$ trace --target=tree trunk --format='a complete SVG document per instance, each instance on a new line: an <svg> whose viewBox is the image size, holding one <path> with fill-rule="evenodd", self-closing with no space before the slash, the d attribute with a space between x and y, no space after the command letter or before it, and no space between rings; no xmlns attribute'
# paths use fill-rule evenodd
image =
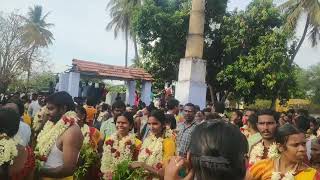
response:
<svg viewBox="0 0 320 180"><path fill-rule="evenodd" d="M129 67L128 66L128 26L126 26L125 31L125 44L126 42L125 47L125 68Z"/></svg>
<svg viewBox="0 0 320 180"><path fill-rule="evenodd" d="M133 34L133 39L134 47L135 55L135 59L138 63L139 61L138 49L137 42L137 38L135 34Z"/></svg>
<svg viewBox="0 0 320 180"><path fill-rule="evenodd" d="M28 61L28 68L27 77L26 90L28 93L29 87L30 78L31 72L31 64L32 56L35 50L35 46L34 46L31 51L30 54Z"/></svg>
<svg viewBox="0 0 320 180"><path fill-rule="evenodd" d="M310 15L308 14L305 26L302 37L301 38L291 58L290 66L293 63L296 56L304 41L308 31L310 22Z"/></svg>
<svg viewBox="0 0 320 180"><path fill-rule="evenodd" d="M268 109L275 109L276 98L274 98L276 97L272 98L270 108Z"/></svg>
<svg viewBox="0 0 320 180"><path fill-rule="evenodd" d="M203 33L204 34L205 13L205 4L206 0L192 0L192 8L190 16L189 25L189 31L187 39L186 49L185 56L187 58L197 58L202 59L203 55L204 39Z"/></svg>
<svg viewBox="0 0 320 180"><path fill-rule="evenodd" d="M211 103L214 104L215 100L214 93L212 85L208 84L209 90L210 91Z"/></svg>

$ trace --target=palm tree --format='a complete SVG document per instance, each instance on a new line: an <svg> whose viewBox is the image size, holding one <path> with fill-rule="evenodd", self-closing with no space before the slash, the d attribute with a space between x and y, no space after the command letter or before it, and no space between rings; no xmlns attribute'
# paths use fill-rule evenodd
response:
<svg viewBox="0 0 320 180"><path fill-rule="evenodd" d="M27 88L29 88L29 84L31 68L31 60L33 55L36 50L37 49L41 47L48 47L48 45L52 44L52 40L54 40L53 35L48 29L49 28L53 26L53 24L49 23L46 22L46 19L49 14L50 13L46 13L44 16L42 6L37 5L32 8L29 8L29 11L26 17L23 17L26 22L24 26L23 27L23 39L27 45L31 46L31 50L28 61L28 67L27 84Z"/></svg>
<svg viewBox="0 0 320 180"><path fill-rule="evenodd" d="M287 0L286 2L280 5L281 9L283 9L287 15L287 20L286 27L292 30L296 28L297 24L297 22L300 16L305 13L307 17L306 20L303 33L301 38L296 48L295 49L291 58L292 63L297 54L309 31L309 37L312 43L313 47L317 45L317 40L319 39L320 21L320 4L319 0Z"/></svg>
<svg viewBox="0 0 320 180"><path fill-rule="evenodd" d="M128 45L129 37L132 37L134 42L135 50L135 58L138 58L138 53L137 46L136 37L132 30L131 29L131 23L130 18L132 14L133 10L133 9L136 5L140 4L140 0L110 0L106 8L110 10L110 14L111 20L108 24L105 30L109 30L113 29L114 31L114 37L117 38L119 33L119 32L123 32L125 36L125 67L129 66L128 65Z"/></svg>

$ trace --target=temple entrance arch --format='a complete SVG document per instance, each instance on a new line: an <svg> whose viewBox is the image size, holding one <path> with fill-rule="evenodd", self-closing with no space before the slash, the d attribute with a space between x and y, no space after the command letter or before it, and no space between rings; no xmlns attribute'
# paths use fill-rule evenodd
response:
<svg viewBox="0 0 320 180"><path fill-rule="evenodd" d="M144 70L139 68L132 68L130 67L126 68L121 66L117 66L99 63L81 60L73 59L72 62L72 68L67 72L59 74L59 91L67 91L70 95L74 97L78 97L79 85L80 79L83 78L89 79L92 78L104 79L125 81L126 87L126 104L134 105L134 101L136 86L136 80L142 80L141 101L148 105L151 103L151 84L153 79L151 75Z"/></svg>

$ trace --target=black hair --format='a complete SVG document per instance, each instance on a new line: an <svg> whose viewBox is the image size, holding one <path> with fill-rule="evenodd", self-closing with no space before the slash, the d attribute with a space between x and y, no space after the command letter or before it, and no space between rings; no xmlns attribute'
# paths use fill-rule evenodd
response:
<svg viewBox="0 0 320 180"><path fill-rule="evenodd" d="M195 110L196 112L201 111L200 106L196 105L195 106Z"/></svg>
<svg viewBox="0 0 320 180"><path fill-rule="evenodd" d="M89 106L95 106L96 105L96 101L94 97L90 96L91 97L87 97L86 105L87 104Z"/></svg>
<svg viewBox="0 0 320 180"><path fill-rule="evenodd" d="M315 129L314 128L312 134L317 135L317 131L319 127L319 122L316 120L317 119L311 116L309 116L309 120L311 124L312 123L314 125Z"/></svg>
<svg viewBox="0 0 320 180"><path fill-rule="evenodd" d="M8 137L12 137L17 133L19 128L20 118L18 114L13 110L9 108L1 108L0 111L0 131L1 135L3 133L7 134Z"/></svg>
<svg viewBox="0 0 320 180"><path fill-rule="evenodd" d="M206 112L211 112L211 108L204 108L203 110L204 114Z"/></svg>
<svg viewBox="0 0 320 180"><path fill-rule="evenodd" d="M58 107L61 107L66 106L67 110L65 111L74 111L75 109L75 105L71 95L64 91L59 91L61 92L57 92L51 95L47 98L47 103L53 104L54 105Z"/></svg>
<svg viewBox="0 0 320 180"><path fill-rule="evenodd" d="M125 111L125 112L122 113L118 116L116 117L123 116L128 120L129 124L129 125L133 126L131 125L134 125L134 121L133 114L130 112Z"/></svg>
<svg viewBox="0 0 320 180"><path fill-rule="evenodd" d="M1 134L5 133L8 137L12 138L13 137L17 134L19 128L20 118L18 114L14 110L7 108L0 108L0 134ZM6 162L0 166L1 167L0 172L0 177L4 178L5 179L10 179L9 176L9 168L10 162Z"/></svg>
<svg viewBox="0 0 320 180"><path fill-rule="evenodd" d="M75 108L76 112L82 113L81 114L85 115L86 119L87 118L87 114L86 110L83 106L79 105L77 107L76 105L76 110Z"/></svg>
<svg viewBox="0 0 320 180"><path fill-rule="evenodd" d="M225 107L224 103L220 102L217 102L214 104L215 112L220 113L224 113L225 109Z"/></svg>
<svg viewBox="0 0 320 180"><path fill-rule="evenodd" d="M242 121L243 113L240 111L238 110L234 110L236 111L232 111L236 113L240 120L241 119Z"/></svg>
<svg viewBox="0 0 320 180"><path fill-rule="evenodd" d="M120 100L115 101L112 105L112 110L116 109L117 108L125 110L126 106L124 102Z"/></svg>
<svg viewBox="0 0 320 180"><path fill-rule="evenodd" d="M300 116L296 117L294 121L295 121L295 126L300 130L303 132L307 132L307 131L310 127L310 119L304 116Z"/></svg>
<svg viewBox="0 0 320 180"><path fill-rule="evenodd" d="M19 99L11 98L13 99L11 99L6 103L12 103L17 105L19 112L20 117L23 116L25 109L24 111L24 106L23 102Z"/></svg>
<svg viewBox="0 0 320 180"><path fill-rule="evenodd" d="M165 122L166 124L170 124L170 129L176 129L177 125L176 120L174 116L175 115L169 114L165 114Z"/></svg>
<svg viewBox="0 0 320 180"><path fill-rule="evenodd" d="M218 113L214 112L213 113L211 112L205 115L205 117L206 120L211 120L220 119L221 118Z"/></svg>
<svg viewBox="0 0 320 180"><path fill-rule="evenodd" d="M287 144L288 138L290 135L303 133L303 131L302 131L293 125L288 123L284 124L283 126L279 127L275 135L275 141L280 144L283 145Z"/></svg>
<svg viewBox="0 0 320 180"><path fill-rule="evenodd" d="M239 118L237 119L239 120L234 123L240 128L243 126L242 117L243 117L243 113L241 111L237 110L233 111L236 113Z"/></svg>
<svg viewBox="0 0 320 180"><path fill-rule="evenodd" d="M166 119L164 112L165 111L159 110L152 110L149 116L150 118L151 116L156 118L161 124L161 125L165 125Z"/></svg>
<svg viewBox="0 0 320 180"><path fill-rule="evenodd" d="M264 110L260 110L257 115L258 117L264 115L268 115L273 117L277 124L279 119L280 118L277 118L276 112L272 110L268 109L262 109Z"/></svg>
<svg viewBox="0 0 320 180"><path fill-rule="evenodd" d="M255 114L253 114L248 117L248 122L252 128L253 129L258 132L259 131L257 127L258 120L258 116Z"/></svg>
<svg viewBox="0 0 320 180"><path fill-rule="evenodd" d="M216 120L210 120L202 123L195 128L191 137L190 147L191 159L191 163L193 168L195 172L195 177L198 179L202 179L237 180L241 180L245 177L246 171L245 160L245 156L248 152L248 143L244 135L240 132L239 128L232 124L221 119Z"/></svg>
<svg viewBox="0 0 320 180"><path fill-rule="evenodd" d="M319 122L316 120L317 119L311 116L309 116L309 118L310 122L314 124L315 126L319 126Z"/></svg>
<svg viewBox="0 0 320 180"><path fill-rule="evenodd" d="M184 105L184 107L189 106L187 107L192 107L194 112L195 112L195 105L192 103L188 103Z"/></svg>
<svg viewBox="0 0 320 180"><path fill-rule="evenodd" d="M101 106L102 112L109 110L109 105L105 103L104 102Z"/></svg>
<svg viewBox="0 0 320 180"><path fill-rule="evenodd" d="M309 114L308 110L304 109L298 109L297 112L299 115L308 116L309 116Z"/></svg>
<svg viewBox="0 0 320 180"><path fill-rule="evenodd" d="M174 109L174 108L179 106L179 101L173 98L171 99L167 102L167 109L170 110Z"/></svg>

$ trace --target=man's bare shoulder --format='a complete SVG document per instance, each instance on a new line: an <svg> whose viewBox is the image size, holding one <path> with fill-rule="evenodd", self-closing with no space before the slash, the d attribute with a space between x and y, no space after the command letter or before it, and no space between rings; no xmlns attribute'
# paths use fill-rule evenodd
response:
<svg viewBox="0 0 320 180"><path fill-rule="evenodd" d="M72 125L72 126L68 128L64 134L64 137L67 138L71 138L75 140L77 139L82 140L83 138L83 137L80 127L77 125Z"/></svg>

